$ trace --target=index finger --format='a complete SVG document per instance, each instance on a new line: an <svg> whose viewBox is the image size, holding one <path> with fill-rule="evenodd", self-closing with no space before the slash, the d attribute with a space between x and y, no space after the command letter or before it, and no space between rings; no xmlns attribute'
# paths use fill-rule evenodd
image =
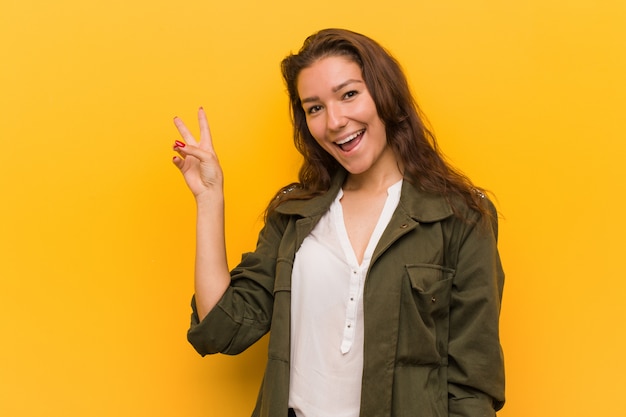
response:
<svg viewBox="0 0 626 417"><path fill-rule="evenodd" d="M185 141L185 142L190 143L196 144L197 142L194 137L185 124L180 118L176 117L174 117L174 123L177 129L181 136Z"/></svg>

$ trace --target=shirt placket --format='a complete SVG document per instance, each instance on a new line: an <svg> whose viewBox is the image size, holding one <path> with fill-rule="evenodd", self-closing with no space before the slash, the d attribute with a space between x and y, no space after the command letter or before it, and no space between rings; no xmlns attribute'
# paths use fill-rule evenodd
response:
<svg viewBox="0 0 626 417"><path fill-rule="evenodd" d="M357 315L360 290L363 277L363 273L359 268L352 266L350 273L350 279L348 297L346 305L346 310L341 349L342 354L348 353L353 345L358 318Z"/></svg>

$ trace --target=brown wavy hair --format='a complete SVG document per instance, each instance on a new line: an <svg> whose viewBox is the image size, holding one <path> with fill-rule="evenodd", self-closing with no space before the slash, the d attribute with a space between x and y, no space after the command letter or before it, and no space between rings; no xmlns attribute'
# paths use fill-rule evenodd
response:
<svg viewBox="0 0 626 417"><path fill-rule="evenodd" d="M426 127L423 115L412 95L405 75L399 63L389 52L375 41L361 34L342 29L324 29L308 37L298 53L288 55L281 63L282 74L288 91L295 147L305 158L299 172L299 182L283 187L269 205L266 214L270 213L283 202L295 199L308 199L323 193L329 189L333 175L343 167L317 143L308 129L306 117L297 89L297 80L301 71L323 58L331 56L346 57L360 66L364 81L375 104L379 116L385 126L388 143L404 168L404 177L415 186L426 192L442 195L449 201L457 214L456 206L459 200L480 213L488 213L482 201L485 196L483 190L473 185L469 178L451 166L440 151L433 133Z"/></svg>

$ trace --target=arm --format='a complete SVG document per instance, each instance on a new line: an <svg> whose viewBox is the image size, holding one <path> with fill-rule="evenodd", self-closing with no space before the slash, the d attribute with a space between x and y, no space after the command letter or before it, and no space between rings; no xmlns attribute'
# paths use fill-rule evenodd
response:
<svg viewBox="0 0 626 417"><path fill-rule="evenodd" d="M208 122L204 111L201 107L198 112L198 120L200 128L200 140L196 141L181 119L175 118L174 122L179 132L186 143L176 141L174 149L180 155L174 157L173 162L180 170L196 201L197 209L195 275L194 279L195 297L198 314L201 319L215 306L225 292L230 282L230 277L227 263L224 233L224 207L223 174L213 147Z"/></svg>
<svg viewBox="0 0 626 417"><path fill-rule="evenodd" d="M275 280L278 248L285 230L287 218L273 215L269 217L261 232L254 252L244 254L239 265L232 270L231 275L232 279L230 285L215 307L201 321L197 313L195 298L192 302L193 312L191 318L191 325L187 336L189 341L201 355L218 353L237 354L246 349L269 331L273 313Z"/></svg>
<svg viewBox="0 0 626 417"><path fill-rule="evenodd" d="M273 294L277 252L286 224L286 217L271 216L260 233L255 252L245 254L241 262L232 272L228 272L224 234L224 200L222 171L213 148L208 124L204 111L200 108L198 115L200 130L200 142L195 140L183 122L176 117L173 121L186 143L176 141L174 149L179 155L172 161L181 171L187 184L195 198L197 206L197 233L195 275L195 292L192 303L191 325L187 335L189 341L201 355L216 353L236 354L244 350L269 331L273 309Z"/></svg>
<svg viewBox="0 0 626 417"><path fill-rule="evenodd" d="M458 254L456 270L453 286L450 322L448 384L450 417L492 417L504 403L504 364L499 339L499 318L504 279L504 275L497 248L497 216L492 205L493 221L461 226L455 250Z"/></svg>

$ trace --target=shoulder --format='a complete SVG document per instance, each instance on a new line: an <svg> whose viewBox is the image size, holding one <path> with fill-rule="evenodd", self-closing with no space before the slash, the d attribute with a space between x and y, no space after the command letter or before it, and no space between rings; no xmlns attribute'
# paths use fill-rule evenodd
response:
<svg viewBox="0 0 626 417"><path fill-rule="evenodd" d="M497 242L498 232L498 212L495 205L492 200L488 197L486 192L478 189L473 189L474 196L473 201L476 206L470 206L466 199L456 196L451 199L451 204L455 213L454 220L455 226L453 227L464 235L468 233L477 232L479 236L492 236Z"/></svg>
<svg viewBox="0 0 626 417"><path fill-rule="evenodd" d="M327 211L340 189L345 175L341 172L334 176L328 189L320 190L309 190L300 183L292 183L280 189L276 194L268 210L268 214L274 211L282 214L309 217L318 215Z"/></svg>
<svg viewBox="0 0 626 417"><path fill-rule="evenodd" d="M492 233L497 237L498 223L498 213L493 202L482 189L472 188L467 194L445 194L426 191L406 179L402 191L400 203L405 211L418 222L425 223L441 222L446 223L444 227L448 232L458 236L462 236L478 227Z"/></svg>

